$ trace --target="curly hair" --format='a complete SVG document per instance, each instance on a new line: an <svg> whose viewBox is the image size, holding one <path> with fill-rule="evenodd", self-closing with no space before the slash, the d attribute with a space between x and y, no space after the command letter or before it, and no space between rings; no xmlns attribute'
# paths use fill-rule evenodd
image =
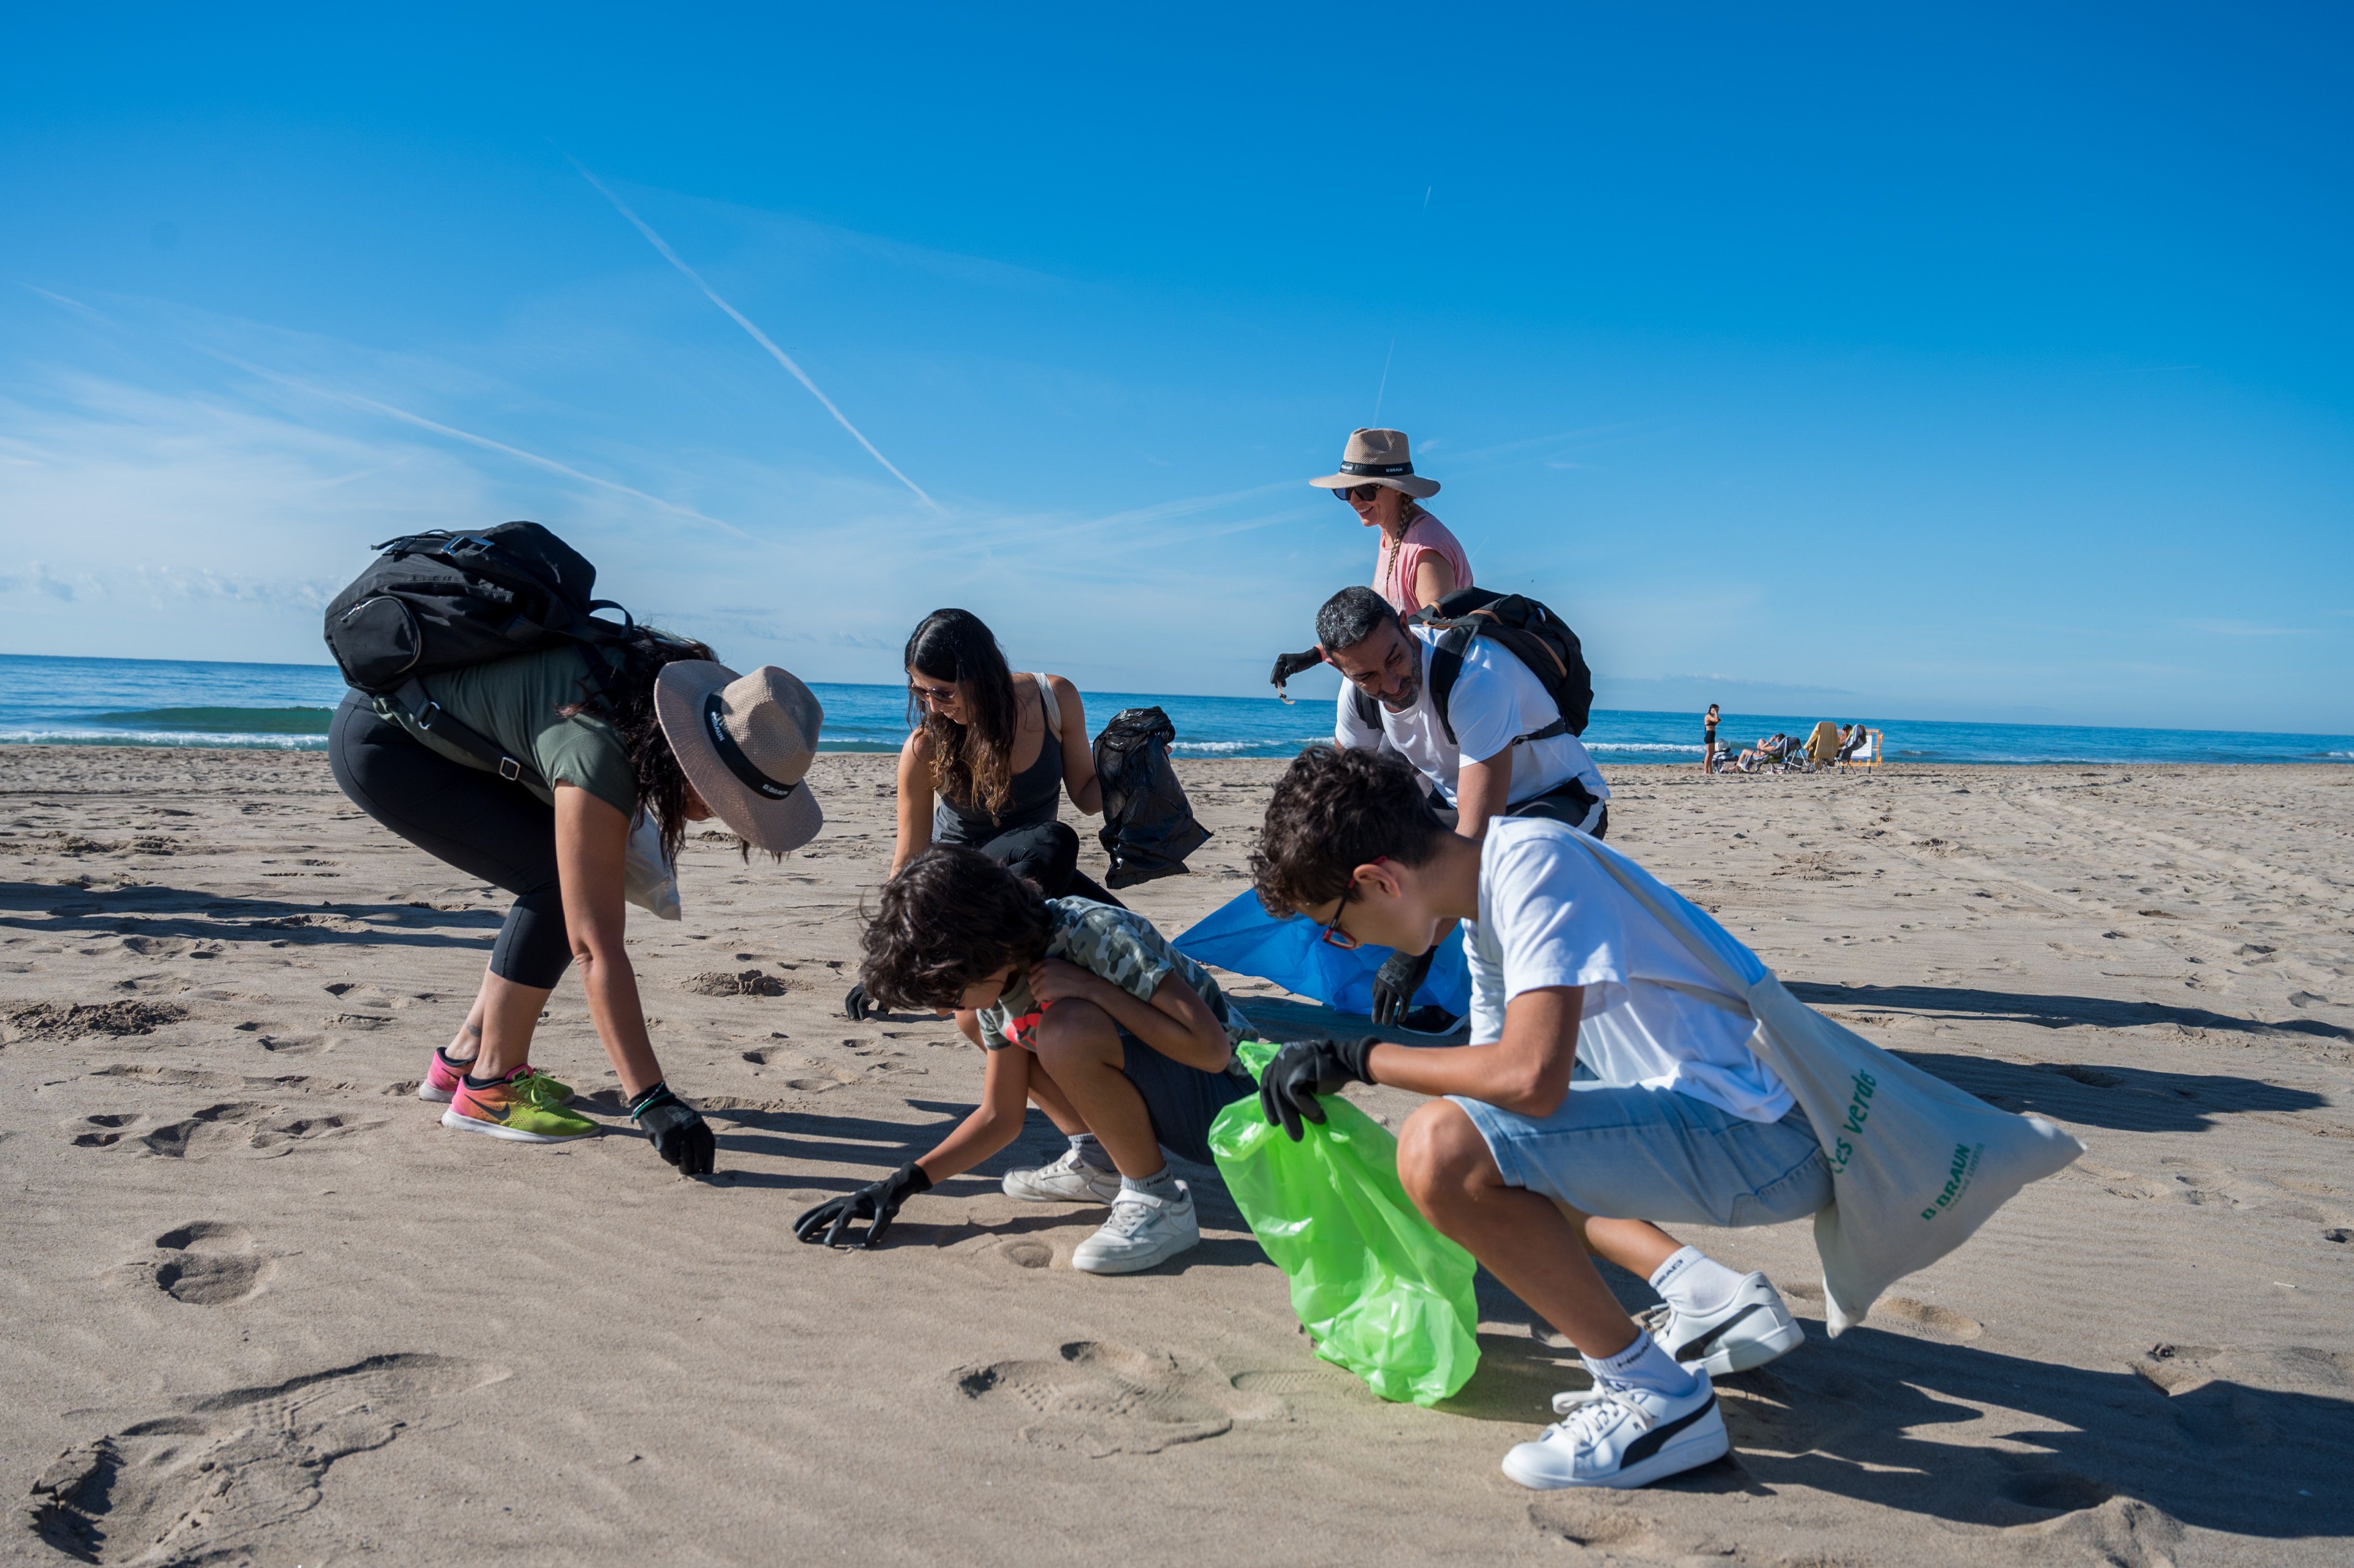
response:
<svg viewBox="0 0 2354 1568"><path fill-rule="evenodd" d="M1002 810L1011 789L1013 756L1019 732L1021 711L1010 666L990 628L971 612L953 608L936 610L917 626L906 647L902 662L908 671L960 685L972 723L961 726L923 705L911 684L908 722L928 731L932 744L931 774L934 791L953 806L970 810L976 806L992 814Z"/></svg>
<svg viewBox="0 0 2354 1568"><path fill-rule="evenodd" d="M1356 867L1384 858L1408 866L1425 864L1447 830L1429 803L1426 784L1419 773L1397 756L1318 745L1304 751L1293 761L1271 794L1258 848L1250 855L1254 889L1268 912L1278 918L1341 898Z"/></svg>
<svg viewBox="0 0 2354 1568"><path fill-rule="evenodd" d="M903 1007L958 1008L965 991L1013 965L1025 968L1044 956L1054 928L1044 897L1037 887L999 863L968 848L935 847L916 857L881 889L878 911L863 922L861 980L870 999L885 1009Z"/></svg>
<svg viewBox="0 0 2354 1568"><path fill-rule="evenodd" d="M690 785L660 724L652 697L656 679L663 666L681 661L716 661L716 654L705 643L634 624L598 649L587 651L589 668L581 680L582 701L558 710L568 717L587 710L613 725L631 764L638 799L661 825L663 853L675 862L686 831L685 809Z"/></svg>

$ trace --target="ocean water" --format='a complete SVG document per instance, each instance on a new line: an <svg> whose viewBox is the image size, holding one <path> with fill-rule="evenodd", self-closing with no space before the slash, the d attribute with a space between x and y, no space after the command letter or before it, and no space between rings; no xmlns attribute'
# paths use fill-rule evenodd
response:
<svg viewBox="0 0 2354 1568"><path fill-rule="evenodd" d="M344 686L334 666L90 659L0 654L0 742L321 749ZM2354 762L2354 736L1916 721L1843 711L1808 715L1726 714L1720 737L1738 746L1776 730L1803 735L1821 717L1882 728L1890 762L2002 763L2196 763ZM1128 706L1160 706L1176 726L1175 753L1191 757L1281 758L1332 733L1331 698L1216 697L1128 693L1086 693L1091 731ZM1698 714L1596 710L1584 739L1604 763L1697 762L1701 750ZM821 683L811 687L826 709L823 750L896 751L907 730L903 686Z"/></svg>

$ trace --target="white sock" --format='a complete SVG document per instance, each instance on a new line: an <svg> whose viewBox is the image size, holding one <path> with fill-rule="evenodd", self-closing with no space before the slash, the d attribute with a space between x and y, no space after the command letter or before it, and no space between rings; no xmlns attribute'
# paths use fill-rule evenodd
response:
<svg viewBox="0 0 2354 1568"><path fill-rule="evenodd" d="M1140 1192L1161 1200L1172 1199L1176 1194L1174 1173L1165 1164L1160 1171L1140 1180L1122 1175L1121 1183L1122 1191Z"/></svg>
<svg viewBox="0 0 2354 1568"><path fill-rule="evenodd" d="M1604 1358L1584 1357L1585 1366L1597 1383L1621 1387L1641 1388L1676 1397L1691 1393L1697 1383L1690 1370L1677 1362L1648 1332L1638 1332L1633 1343L1614 1356Z"/></svg>
<svg viewBox="0 0 2354 1568"><path fill-rule="evenodd" d="M1107 1173L1116 1172L1117 1167L1096 1137L1090 1131L1074 1135L1067 1135L1071 1150L1087 1169Z"/></svg>
<svg viewBox="0 0 2354 1568"><path fill-rule="evenodd" d="M1685 1246L1670 1257L1649 1278L1649 1283L1673 1309L1687 1316L1707 1316L1729 1306L1744 1277L1691 1246Z"/></svg>

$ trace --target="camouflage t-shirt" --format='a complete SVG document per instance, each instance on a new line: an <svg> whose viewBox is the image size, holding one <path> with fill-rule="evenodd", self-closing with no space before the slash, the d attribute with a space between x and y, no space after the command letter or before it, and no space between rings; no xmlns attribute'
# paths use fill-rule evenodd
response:
<svg viewBox="0 0 2354 1568"><path fill-rule="evenodd" d="M1074 896L1045 901L1053 929L1044 956L1072 961L1148 1003L1163 979L1172 971L1183 978L1225 1028L1230 1046L1250 1033L1248 1021L1227 1002L1216 982L1199 963L1173 948L1147 918L1132 912ZM978 1023L985 1047L997 1051L1025 1038L1036 1025L1040 1010L1029 988L1027 974L1018 970L997 1003L978 1012ZM1225 1071L1249 1077L1238 1062L1231 1061Z"/></svg>

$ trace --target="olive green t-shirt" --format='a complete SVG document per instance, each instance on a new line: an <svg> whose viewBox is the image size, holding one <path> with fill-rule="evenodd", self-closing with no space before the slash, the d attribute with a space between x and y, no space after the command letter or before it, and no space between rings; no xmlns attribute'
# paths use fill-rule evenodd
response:
<svg viewBox="0 0 2354 1568"><path fill-rule="evenodd" d="M511 757L528 762L548 785L532 791L553 805L553 785L573 784L630 816L638 810L634 773L620 735L609 722L586 711L567 717L560 709L585 702L590 690L585 683L591 654L578 646L561 646L421 678L427 694L454 718L499 744ZM387 697L375 699L377 712L430 748L463 765L490 772L490 766L419 726L410 715Z"/></svg>

